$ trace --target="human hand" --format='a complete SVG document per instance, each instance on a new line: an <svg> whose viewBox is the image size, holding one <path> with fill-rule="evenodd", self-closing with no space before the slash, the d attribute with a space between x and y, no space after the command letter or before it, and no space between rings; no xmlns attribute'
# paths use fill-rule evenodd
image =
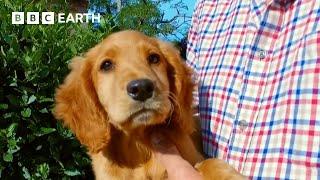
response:
<svg viewBox="0 0 320 180"><path fill-rule="evenodd" d="M168 175L168 179L173 180L182 180L180 179L189 180L198 180L202 179L201 175L195 170L191 164L190 164L180 156L179 152L175 146L175 145L170 142L168 138L167 140L163 135L157 133L153 133L155 134L152 134L152 143L155 150L155 156L158 161L166 168Z"/></svg>

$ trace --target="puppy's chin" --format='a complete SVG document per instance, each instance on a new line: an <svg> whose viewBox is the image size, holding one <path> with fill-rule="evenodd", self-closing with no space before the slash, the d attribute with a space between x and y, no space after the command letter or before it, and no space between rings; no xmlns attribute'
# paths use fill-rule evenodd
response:
<svg viewBox="0 0 320 180"><path fill-rule="evenodd" d="M155 111L151 110L147 110L145 111L144 111L135 115L131 118L131 124L133 128L141 126L147 126L156 124L160 124L164 122L167 116L167 113L163 114L161 114Z"/></svg>
<svg viewBox="0 0 320 180"><path fill-rule="evenodd" d="M131 132L135 132L137 129L141 130L149 126L165 123L166 120L169 115L170 111L169 107L161 110L161 112L155 110L145 109L139 111L134 113L127 119L121 122L123 122L124 123L119 123L111 121L110 122L118 129L125 132L125 133L130 134Z"/></svg>
<svg viewBox="0 0 320 180"><path fill-rule="evenodd" d="M173 107L169 99L170 98L154 98L156 99L151 99L143 103L135 103L130 105L126 108L119 109L114 106L112 108L118 109L117 113L109 113L109 122L118 129L127 133L133 132L137 129L143 130L146 127L158 124L165 123L165 120L169 117ZM116 112L114 111L110 110L112 112Z"/></svg>
<svg viewBox="0 0 320 180"><path fill-rule="evenodd" d="M136 113L131 117L132 121L132 123L137 124L137 125L142 124L146 125L150 123L150 122L153 118L154 117L156 112L155 112L152 110L143 110L140 112Z"/></svg>

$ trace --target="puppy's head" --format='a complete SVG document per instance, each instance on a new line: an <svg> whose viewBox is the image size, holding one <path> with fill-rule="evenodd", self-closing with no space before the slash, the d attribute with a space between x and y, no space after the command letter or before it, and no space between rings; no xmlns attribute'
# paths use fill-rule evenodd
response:
<svg viewBox="0 0 320 180"><path fill-rule="evenodd" d="M90 151L98 151L106 145L110 137L110 125L127 133L131 132L135 129L152 125L164 123L169 119L180 128L187 131L191 130L192 125L187 120L192 116L190 106L192 99L191 91L193 86L190 77L190 70L188 70L181 60L178 52L174 47L169 44L133 31L124 31L118 33L112 34L99 44L87 52L84 58L73 58L71 65L71 72L57 91L56 96L56 103L55 114L59 119L63 119L66 124L73 130L80 141L88 147Z"/></svg>

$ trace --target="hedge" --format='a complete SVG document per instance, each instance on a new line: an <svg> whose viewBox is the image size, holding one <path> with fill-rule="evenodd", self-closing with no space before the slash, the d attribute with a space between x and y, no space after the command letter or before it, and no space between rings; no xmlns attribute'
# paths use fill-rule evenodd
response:
<svg viewBox="0 0 320 180"><path fill-rule="evenodd" d="M2 155L0 162L0 179L64 179L77 178L92 179L91 161L88 157L85 150L79 143L68 129L64 128L61 123L56 121L52 114L54 92L56 87L60 84L67 73L69 60L75 55L79 55L98 42L112 31L113 27L105 23L97 30L92 25L72 24L37 25L11 25L11 11L37 11L41 12L48 11L47 1L33 1L17 0L13 2L5 0L0 5L0 80L0 151ZM49 11L62 12L68 13L66 1L62 1L50 7ZM108 21L107 15L104 19Z"/></svg>

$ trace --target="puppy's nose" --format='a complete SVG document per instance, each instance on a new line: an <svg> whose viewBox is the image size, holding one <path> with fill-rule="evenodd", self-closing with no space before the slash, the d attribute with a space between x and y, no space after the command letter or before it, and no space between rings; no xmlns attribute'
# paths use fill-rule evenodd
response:
<svg viewBox="0 0 320 180"><path fill-rule="evenodd" d="M148 79L137 79L139 80L134 80L128 83L127 88L127 92L130 97L135 100L139 101L143 101L147 100L147 99L152 97L154 89L154 85L152 81Z"/></svg>

